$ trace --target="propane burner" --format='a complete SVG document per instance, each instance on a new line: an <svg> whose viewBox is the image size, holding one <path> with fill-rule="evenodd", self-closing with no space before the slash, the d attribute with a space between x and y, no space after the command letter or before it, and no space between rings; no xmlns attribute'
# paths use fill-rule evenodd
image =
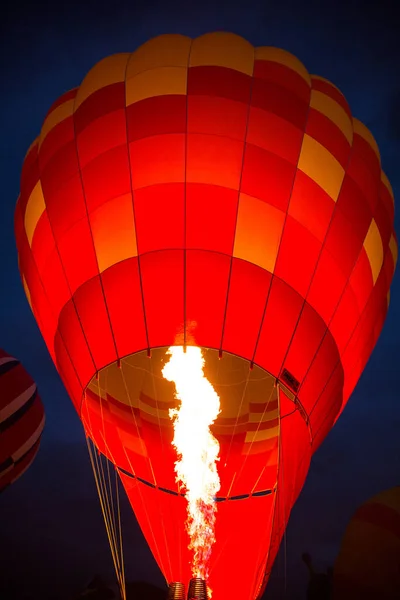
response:
<svg viewBox="0 0 400 600"><path fill-rule="evenodd" d="M169 584L167 600L185 600L185 588L183 583L179 582L172 582Z"/></svg>
<svg viewBox="0 0 400 600"><path fill-rule="evenodd" d="M187 600L208 600L207 592L207 588L206 581L200 578L194 578L190 580L188 593Z"/></svg>

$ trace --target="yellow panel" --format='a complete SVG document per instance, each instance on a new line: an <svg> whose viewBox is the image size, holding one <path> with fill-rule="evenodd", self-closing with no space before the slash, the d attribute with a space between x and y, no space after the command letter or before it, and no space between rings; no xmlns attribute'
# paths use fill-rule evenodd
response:
<svg viewBox="0 0 400 600"><path fill-rule="evenodd" d="M187 67L160 67L145 71L127 80L126 85L126 105L128 106L143 99L158 96L173 94L185 95L187 90Z"/></svg>
<svg viewBox="0 0 400 600"><path fill-rule="evenodd" d="M280 240L284 222L284 213L276 208L256 198L241 193L240 197L233 256L240 258L257 265L272 273L274 269Z"/></svg>
<svg viewBox="0 0 400 600"><path fill-rule="evenodd" d="M67 101L59 106L53 111L50 114L46 119L43 124L39 140L39 147L43 142L48 133L58 124L73 114L74 106L74 99L72 99Z"/></svg>
<svg viewBox="0 0 400 600"><path fill-rule="evenodd" d="M137 255L137 248L131 195L127 194L120 197L107 201L93 212L90 216L90 220L98 263L100 273L115 264L126 259Z"/></svg>
<svg viewBox="0 0 400 600"><path fill-rule="evenodd" d="M371 147L375 153L380 163L380 154L378 146L376 141L369 129L365 126L362 122L355 118L353 118L353 124L354 132L364 138Z"/></svg>
<svg viewBox="0 0 400 600"><path fill-rule="evenodd" d="M312 179L336 202L340 191L344 176L344 169L332 154L322 145L313 138L307 134L304 136L299 161L298 168L306 174Z"/></svg>
<svg viewBox="0 0 400 600"><path fill-rule="evenodd" d="M23 286L28 302L30 306L31 310L33 310L32 307L31 296L26 280L24 275L22 275L22 280Z"/></svg>
<svg viewBox="0 0 400 600"><path fill-rule="evenodd" d="M392 187L388 178L384 172L382 170L381 173L381 179L384 184L388 190L394 204L394 195Z"/></svg>
<svg viewBox="0 0 400 600"><path fill-rule="evenodd" d="M376 223L373 218L366 237L364 241L364 247L368 257L370 264L372 272L373 282L375 284L382 266L383 262L383 246L381 236L378 228Z"/></svg>
<svg viewBox="0 0 400 600"><path fill-rule="evenodd" d="M352 121L342 106L329 96L317 90L312 90L311 95L310 106L323 114L331 120L342 132L350 143L352 145L353 135L353 126Z"/></svg>
<svg viewBox="0 0 400 600"><path fill-rule="evenodd" d="M96 64L87 74L78 90L75 100L75 111L85 99L98 90L106 86L116 83L121 82L125 80L126 68L130 54L126 53L120 53L105 58Z"/></svg>
<svg viewBox="0 0 400 600"><path fill-rule="evenodd" d="M389 247L393 257L394 265L396 267L398 256L398 248L397 243L393 234L392 233L389 243Z"/></svg>
<svg viewBox="0 0 400 600"><path fill-rule="evenodd" d="M132 53L127 66L127 80L144 71L161 67L183 67L187 68L189 59L189 54L192 41L191 38L182 35L169 34L156 37L150 40L141 46L134 52Z"/></svg>
<svg viewBox="0 0 400 600"><path fill-rule="evenodd" d="M276 62L286 66L297 72L311 87L311 79L307 70L301 61L291 53L276 47L257 47L255 50L255 60L266 60Z"/></svg>
<svg viewBox="0 0 400 600"><path fill-rule="evenodd" d="M251 76L253 74L254 62L254 49L252 45L243 38L235 34L222 32L216 32L203 35L193 40L190 56L190 66L217 66L230 68L244 73Z"/></svg>
<svg viewBox="0 0 400 600"><path fill-rule="evenodd" d="M25 227L29 244L32 245L32 241L35 229L40 218L46 208L41 185L41 181L38 181L31 194L28 200L25 213Z"/></svg>
<svg viewBox="0 0 400 600"><path fill-rule="evenodd" d="M276 427L269 429L254 431L247 431L245 439L245 443L250 443L268 440L278 436L279 434L279 424Z"/></svg>

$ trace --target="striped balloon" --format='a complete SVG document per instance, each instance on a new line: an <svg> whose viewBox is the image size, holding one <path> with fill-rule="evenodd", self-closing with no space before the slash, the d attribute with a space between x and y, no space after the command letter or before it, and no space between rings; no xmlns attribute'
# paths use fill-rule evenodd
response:
<svg viewBox="0 0 400 600"><path fill-rule="evenodd" d="M43 404L37 392L37 387L35 383L19 361L0 349L0 492L17 479L29 468L38 450L45 421L45 416Z"/></svg>
<svg viewBox="0 0 400 600"><path fill-rule="evenodd" d="M342 542L341 548L334 567L333 600L364 600L368 598L375 598L381 600L394 600L399 598L400 582L400 485L376 495L358 508L347 526Z"/></svg>

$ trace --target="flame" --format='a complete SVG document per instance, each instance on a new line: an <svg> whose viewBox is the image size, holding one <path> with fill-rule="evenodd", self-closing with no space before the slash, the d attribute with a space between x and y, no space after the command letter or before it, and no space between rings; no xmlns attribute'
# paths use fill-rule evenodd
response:
<svg viewBox="0 0 400 600"><path fill-rule="evenodd" d="M217 506L214 498L220 487L220 481L217 469L217 462L219 458L219 443L209 430L220 412L220 400L212 385L204 375L204 358L200 347L187 347L185 352L182 346L171 346L166 353L172 357L162 370L163 377L168 380L174 382L176 390L175 395L180 401L180 408L169 410L169 415L173 422L174 436L172 443L178 453L178 459L175 463L176 481L183 484L187 501L187 516L186 527L190 538L189 549L193 551L192 568L192 576L208 580L208 565L215 538L215 525Z"/></svg>

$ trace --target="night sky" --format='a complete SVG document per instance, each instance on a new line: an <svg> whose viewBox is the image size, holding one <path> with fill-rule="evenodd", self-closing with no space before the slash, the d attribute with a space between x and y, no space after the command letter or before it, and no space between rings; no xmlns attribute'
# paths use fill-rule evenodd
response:
<svg viewBox="0 0 400 600"><path fill-rule="evenodd" d="M79 84L89 69L100 59L112 53L133 51L149 38L164 33L180 33L194 37L210 31L227 30L243 36L253 44L278 46L295 54L311 72L329 78L345 94L354 115L370 128L381 150L382 165L391 182L396 196L400 200L400 39L396 0L298 1L279 0L218 2L207 0L195 3L146 0L123 2L118 0L47 3L39 1L24 5L17 1L5 3L0 10L1 77L0 114L1 179L0 214L0 346L20 359L37 382L48 416L39 454L29 471L0 497L0 581L14 583L17 598L67 599L79 591L96 572L113 581L113 568L82 427L49 356L23 292L18 273L13 230L13 212L19 189L19 175L25 152L38 133L47 110L58 95ZM400 275L394 276L391 304L383 332L363 375L341 419L314 457L307 482L291 517L284 544L276 563L266 598L304 599L308 576L300 554L307 549L313 556L316 566L323 569L334 561L346 523L359 503L381 490L400 483L400 396ZM122 501L127 577L163 585L163 580L126 501ZM395 227L400 231L398 212Z"/></svg>

